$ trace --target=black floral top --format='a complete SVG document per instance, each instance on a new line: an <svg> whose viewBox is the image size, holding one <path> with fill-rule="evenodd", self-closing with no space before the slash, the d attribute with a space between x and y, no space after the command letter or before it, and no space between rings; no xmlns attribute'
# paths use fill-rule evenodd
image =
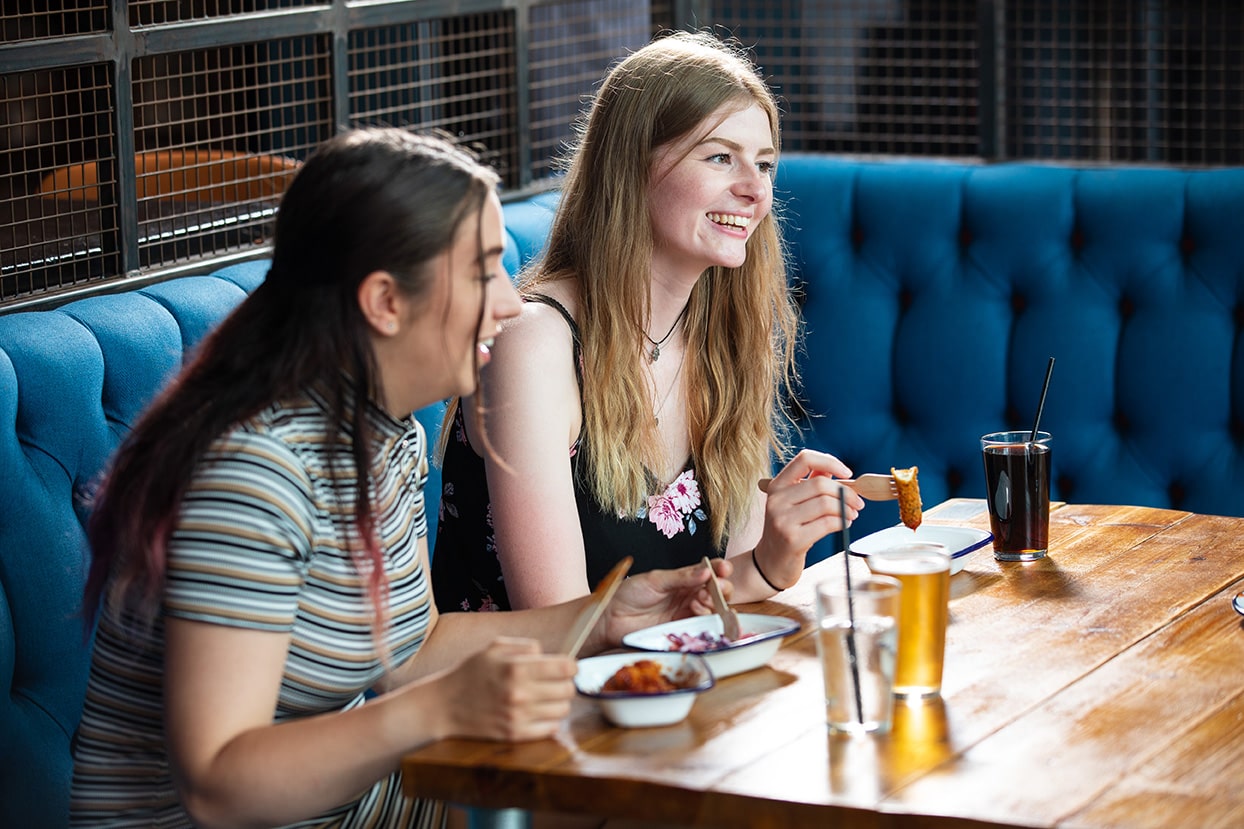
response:
<svg viewBox="0 0 1244 829"><path fill-rule="evenodd" d="M709 512L691 462L671 484L647 498L647 503L633 516L611 514L598 503L591 492L585 461L578 451L584 440L581 433L570 451L576 500L584 540L587 582L593 588L621 558L629 555L635 558L630 573L679 567L698 562L705 556L719 556L722 552L714 547L707 524ZM510 605L500 567L483 459L469 445L460 406L453 420L444 458L437 539L432 566L434 595L440 612L510 610ZM530 295L525 300L542 302L558 310L571 328L577 370L581 372L581 342L577 324L562 305L544 295Z"/></svg>

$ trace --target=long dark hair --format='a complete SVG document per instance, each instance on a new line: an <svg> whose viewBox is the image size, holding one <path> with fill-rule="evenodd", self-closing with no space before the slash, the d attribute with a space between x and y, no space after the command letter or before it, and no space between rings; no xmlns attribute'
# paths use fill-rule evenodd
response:
<svg viewBox="0 0 1244 829"><path fill-rule="evenodd" d="M146 411L119 449L100 489L87 530L93 556L84 599L86 624L92 621L106 591L148 619L155 618L163 588L168 542L196 463L216 437L269 404L314 384L325 392L341 442L350 446L356 474L354 517L363 549L351 551L361 571L370 570L369 591L377 617L382 619L385 590L382 556L375 538L370 500L371 438L364 413L370 399L384 405L368 330L357 300L359 283L373 271L388 271L412 300L428 294L433 276L427 263L450 246L464 218L480 213L498 178L464 151L440 139L393 129L368 129L344 133L324 143L301 167L284 195L277 214L272 265L263 283L202 342L194 358Z"/></svg>

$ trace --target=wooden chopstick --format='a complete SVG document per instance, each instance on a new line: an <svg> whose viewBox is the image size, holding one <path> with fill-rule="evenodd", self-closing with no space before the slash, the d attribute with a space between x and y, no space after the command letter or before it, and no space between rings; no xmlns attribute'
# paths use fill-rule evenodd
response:
<svg viewBox="0 0 1244 829"><path fill-rule="evenodd" d="M587 605L583 608L572 627L561 652L575 659L586 639L599 620L605 609L628 572L633 562L632 557L628 556L618 562L594 590Z"/></svg>

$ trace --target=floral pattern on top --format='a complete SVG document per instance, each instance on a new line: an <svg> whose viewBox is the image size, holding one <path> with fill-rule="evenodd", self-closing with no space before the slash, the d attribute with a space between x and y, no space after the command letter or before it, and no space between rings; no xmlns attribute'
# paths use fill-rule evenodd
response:
<svg viewBox="0 0 1244 829"><path fill-rule="evenodd" d="M701 508L701 493L692 468L683 472L660 494L648 496L646 507L641 507L637 517L641 519L646 517L667 538L673 538L685 529L691 535L695 535L697 528L697 521L702 522L707 520L707 516Z"/></svg>
<svg viewBox="0 0 1244 829"><path fill-rule="evenodd" d="M588 585L593 587L625 556L633 556L632 575L656 569L674 569L699 563L704 557L722 555L705 526L713 507L697 480L692 460L671 484L640 500L641 509L627 516L605 507L595 498L581 432L569 450L576 508L583 536L585 573ZM442 466L442 494L436 548L432 557L432 577L436 602L440 612L510 610L511 606L501 568L484 461L472 448L466 436L463 406L457 406ZM572 332L576 374L581 389L583 384L582 352L577 324L565 309L548 297L526 297L549 305L560 312Z"/></svg>

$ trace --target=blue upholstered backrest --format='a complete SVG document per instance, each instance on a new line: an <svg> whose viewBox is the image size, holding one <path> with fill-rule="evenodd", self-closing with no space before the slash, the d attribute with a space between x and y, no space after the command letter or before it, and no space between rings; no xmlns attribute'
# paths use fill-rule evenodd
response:
<svg viewBox="0 0 1244 829"><path fill-rule="evenodd" d="M1244 170L1073 169L1028 163L987 166L912 161L867 163L822 157L784 157L777 180L798 280L803 284L807 331L804 379L808 408L817 415L807 443L837 454L857 471L887 471L890 466L919 465L923 499L930 505L955 496L984 497L978 437L989 430L1032 427L1048 356L1058 358L1041 424L1055 436L1053 497L1085 503L1133 503L1221 514L1244 513ZM894 505L870 504L856 533L896 521Z"/></svg>
<svg viewBox="0 0 1244 829"><path fill-rule="evenodd" d="M77 613L86 571L84 494L141 411L181 365L186 354L264 278L269 262L262 260L225 267L209 275L179 278L137 290L80 300L51 311L0 314L0 827L57 827L65 825L71 767L69 740L79 720L90 652ZM509 235L504 263L511 273L542 247L555 196L547 194L504 207ZM432 468L428 482L429 544L434 544L441 486L439 469ZM444 404L435 404L416 413L432 440L437 435Z"/></svg>
<svg viewBox="0 0 1244 829"><path fill-rule="evenodd" d="M69 740L80 716L89 652L78 610L85 573L83 496L129 426L180 365L185 353L262 279L267 263L246 263L206 276L190 277L121 294L84 299L53 311L0 315L0 573L0 766L0 826L61 826L65 821L71 763Z"/></svg>

